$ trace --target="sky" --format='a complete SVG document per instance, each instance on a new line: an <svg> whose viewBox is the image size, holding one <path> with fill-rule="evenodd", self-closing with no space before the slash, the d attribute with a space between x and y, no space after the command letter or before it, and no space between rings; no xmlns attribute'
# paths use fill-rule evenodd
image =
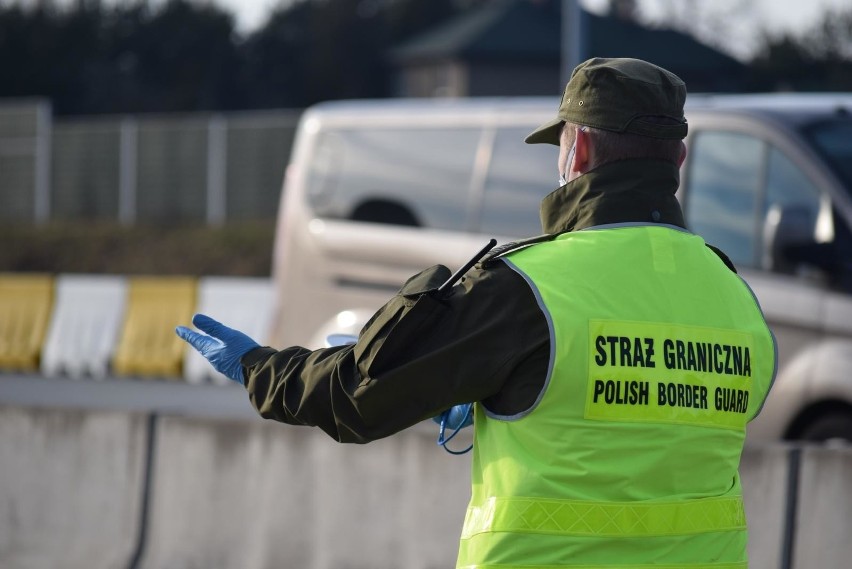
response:
<svg viewBox="0 0 852 569"><path fill-rule="evenodd" d="M759 39L762 26L771 32L786 30L803 30L811 27L828 7L842 8L850 6L850 0L638 0L643 15L654 21L665 20L667 10L684 15L686 6L693 5L702 22L707 22L703 29L699 24L698 35L704 34L707 41L718 45L719 35L725 35L721 39L732 55L747 58L753 51ZM239 31L250 32L263 22L271 10L283 0L207 0L223 7L235 15ZM584 7L593 12L599 12L607 5L607 0L580 0ZM735 8L742 17L729 17Z"/></svg>

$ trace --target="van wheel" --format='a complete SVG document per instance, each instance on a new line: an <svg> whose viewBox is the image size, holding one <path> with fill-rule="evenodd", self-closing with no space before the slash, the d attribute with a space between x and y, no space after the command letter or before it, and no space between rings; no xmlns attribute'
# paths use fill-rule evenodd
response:
<svg viewBox="0 0 852 569"><path fill-rule="evenodd" d="M356 206L349 218L354 221L358 221L415 227L419 227L422 225L411 209L406 205L394 200L377 198L375 199L369 199Z"/></svg>
<svg viewBox="0 0 852 569"><path fill-rule="evenodd" d="M845 413L836 411L821 417L818 417L806 426L801 432L799 439L807 441L820 442L826 442L836 440L843 440L852 443L852 413Z"/></svg>

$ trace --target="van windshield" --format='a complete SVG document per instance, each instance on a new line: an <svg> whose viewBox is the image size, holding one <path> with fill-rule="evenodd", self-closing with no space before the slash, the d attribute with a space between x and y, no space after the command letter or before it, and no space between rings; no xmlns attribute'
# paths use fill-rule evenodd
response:
<svg viewBox="0 0 852 569"><path fill-rule="evenodd" d="M846 119L839 120L835 119L811 125L805 129L806 136L823 156L834 171L842 181L848 193L852 194L852 120Z"/></svg>

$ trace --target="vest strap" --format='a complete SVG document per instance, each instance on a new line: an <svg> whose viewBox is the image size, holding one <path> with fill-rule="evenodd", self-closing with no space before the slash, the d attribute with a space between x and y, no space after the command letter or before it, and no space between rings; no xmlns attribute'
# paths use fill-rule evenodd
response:
<svg viewBox="0 0 852 569"><path fill-rule="evenodd" d="M557 534L581 536L640 537L697 534L711 532L746 530L746 520L741 497L711 498L679 502L601 502L505 497L491 497L480 506L472 506L468 508L462 535L462 540L484 532L507 532Z"/></svg>
<svg viewBox="0 0 852 569"><path fill-rule="evenodd" d="M459 565L455 569L748 569L748 562L744 561L735 563L708 563L690 564L685 567L682 563L677 565L638 565L634 564L624 565L501 565L493 565L489 563L476 565Z"/></svg>

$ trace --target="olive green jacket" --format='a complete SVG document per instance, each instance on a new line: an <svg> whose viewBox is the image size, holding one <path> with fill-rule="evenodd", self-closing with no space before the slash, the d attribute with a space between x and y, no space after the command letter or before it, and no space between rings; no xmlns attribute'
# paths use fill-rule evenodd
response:
<svg viewBox="0 0 852 569"><path fill-rule="evenodd" d="M542 201L541 216L545 236L503 247L473 269L446 295L439 295L435 289L449 277L450 270L439 265L414 276L364 327L356 344L313 350L293 346L279 351L268 347L254 349L242 358L250 400L262 417L290 424L317 426L340 442L363 443L385 437L434 416L456 404L481 401L488 410L500 415L516 415L533 406L546 382L550 349L548 324L531 288L520 275L499 259L501 253L567 232L616 223L658 223L684 228L683 216L675 195L679 182L678 169L671 163L652 160L629 160L603 166L554 191Z"/></svg>

